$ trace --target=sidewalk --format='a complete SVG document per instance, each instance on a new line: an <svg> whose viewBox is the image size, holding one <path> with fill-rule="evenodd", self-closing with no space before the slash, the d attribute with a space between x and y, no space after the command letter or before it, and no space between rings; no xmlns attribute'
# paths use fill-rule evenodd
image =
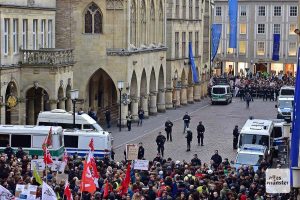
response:
<svg viewBox="0 0 300 200"><path fill-rule="evenodd" d="M114 126L107 130L108 131L112 133L114 140L113 145L115 150L121 147L125 144L144 136L148 134L157 134L158 129L164 127L164 124L167 119L169 119L173 122L178 120L182 120L182 118L187 111L191 116L192 118L193 114L190 113L197 111L199 108L209 106L210 102L209 98L205 98L200 101L201 102L196 102L193 104L189 104L185 106L182 106L179 108L171 110L166 110L166 112L164 113L157 113L157 115L153 116L149 116L149 118L144 120L143 122L143 126L137 126L137 123L133 123L131 131L127 131L127 127L122 127L122 131L120 133L119 131L119 127L115 126Z"/></svg>

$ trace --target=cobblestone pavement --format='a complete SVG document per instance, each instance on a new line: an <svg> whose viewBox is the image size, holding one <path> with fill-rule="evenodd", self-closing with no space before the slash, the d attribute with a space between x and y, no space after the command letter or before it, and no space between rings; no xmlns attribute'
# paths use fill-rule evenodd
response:
<svg viewBox="0 0 300 200"><path fill-rule="evenodd" d="M195 153L197 153L199 158L204 162L208 162L213 154L215 149L218 149L221 156L230 160L234 160L236 153L232 148L232 131L235 125L239 125L239 130L251 115L255 118L268 119L276 118L276 109L274 108L275 102L264 102L260 99L254 99L254 102L250 102L250 109L246 109L246 103L237 98L229 105L209 105L209 99L204 99L203 101L185 106L175 110L169 110L165 113L158 114L156 117L151 117L144 121L144 125L140 127L133 123L132 131L128 132L124 127L122 132L119 132L117 128L112 128L112 133L114 137L115 159L118 160L124 159L123 151L124 151L126 143L135 143L142 142L145 149L145 158L151 160L156 156L157 148L155 141L157 135L160 130L165 136L164 123L168 118L174 123L173 130L173 142L165 142L165 158L170 157L175 160L185 160L190 161ZM193 133L193 138L191 150L190 152L186 152L186 141L185 134L183 134L183 122L182 118L185 112L189 112L191 119L190 127ZM197 146L196 128L199 121L202 121L206 129L204 137L204 146Z"/></svg>

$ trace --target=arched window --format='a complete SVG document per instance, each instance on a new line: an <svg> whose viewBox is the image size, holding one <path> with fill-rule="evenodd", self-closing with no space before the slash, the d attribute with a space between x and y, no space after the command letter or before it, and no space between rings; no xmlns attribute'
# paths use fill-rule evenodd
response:
<svg viewBox="0 0 300 200"><path fill-rule="evenodd" d="M85 12L85 28L84 32L87 33L92 33L96 34L103 33L103 31L102 27L103 23L102 24L103 18L102 13L100 9L95 3L91 3L88 7Z"/></svg>
<svg viewBox="0 0 300 200"><path fill-rule="evenodd" d="M135 0L132 0L131 3L130 11L131 9L130 22L131 26L130 27L130 43L134 45L136 45L136 7Z"/></svg>
<svg viewBox="0 0 300 200"><path fill-rule="evenodd" d="M163 43L164 35L164 22L163 7L162 0L160 0L159 7L159 30L158 28L159 32L159 40L162 44Z"/></svg>
<svg viewBox="0 0 300 200"><path fill-rule="evenodd" d="M150 30L149 32L150 42L153 43L155 42L155 13L154 2L155 1L151 0L150 16Z"/></svg>
<svg viewBox="0 0 300 200"><path fill-rule="evenodd" d="M145 1L143 0L141 0L140 15L140 30L141 28L140 33L140 44L146 44L146 30L147 32L146 27L146 8Z"/></svg>

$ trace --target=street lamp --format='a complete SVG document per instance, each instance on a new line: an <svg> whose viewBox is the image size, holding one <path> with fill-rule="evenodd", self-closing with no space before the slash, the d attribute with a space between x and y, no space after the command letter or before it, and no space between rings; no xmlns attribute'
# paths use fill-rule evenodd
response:
<svg viewBox="0 0 300 200"><path fill-rule="evenodd" d="M121 124L122 126L121 121L121 111L122 97L122 90L124 87L124 81L118 81L118 82L117 86L118 84L119 96L120 94L119 101L120 99L119 106L119 130L121 133Z"/></svg>
<svg viewBox="0 0 300 200"><path fill-rule="evenodd" d="M294 190L294 196L295 198L293 199L297 199L298 194L298 190L300 187L300 181L299 176L300 178L300 167L293 167L291 168L292 170L292 187Z"/></svg>
<svg viewBox="0 0 300 200"><path fill-rule="evenodd" d="M77 128L75 126L75 105L79 95L79 90L77 89L72 89L74 90L70 90L70 94L73 105L73 128Z"/></svg>

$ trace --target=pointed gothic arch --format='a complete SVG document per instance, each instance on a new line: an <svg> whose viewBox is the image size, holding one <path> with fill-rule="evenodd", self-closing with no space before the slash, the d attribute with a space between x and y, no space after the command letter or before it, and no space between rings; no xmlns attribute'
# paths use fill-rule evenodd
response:
<svg viewBox="0 0 300 200"><path fill-rule="evenodd" d="M84 14L84 33L96 34L100 34L103 33L103 15L101 10L99 6L93 2L86 7Z"/></svg>

